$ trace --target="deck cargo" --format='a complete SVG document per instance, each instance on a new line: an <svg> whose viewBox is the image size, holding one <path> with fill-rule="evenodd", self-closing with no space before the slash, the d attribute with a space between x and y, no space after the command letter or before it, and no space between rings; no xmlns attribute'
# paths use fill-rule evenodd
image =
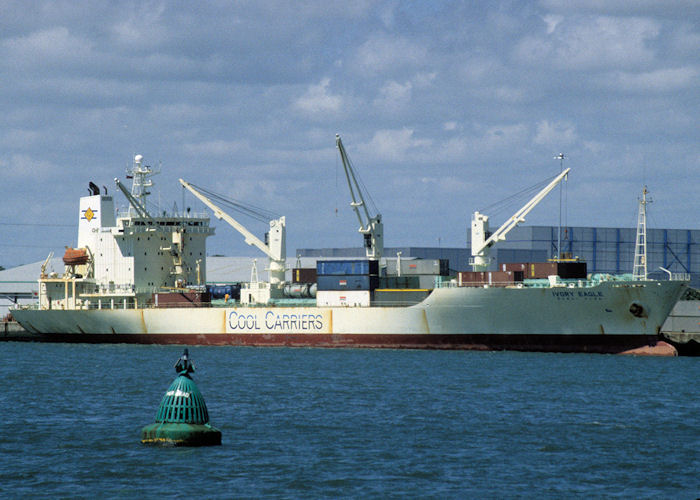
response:
<svg viewBox="0 0 700 500"><path fill-rule="evenodd" d="M377 276L379 273L379 262L370 260L327 260L323 261L317 261L317 276L336 275L372 275Z"/></svg>
<svg viewBox="0 0 700 500"><path fill-rule="evenodd" d="M394 259L392 260L387 260L386 272L388 276L425 275L430 275L449 276L449 259Z"/></svg>
<svg viewBox="0 0 700 500"><path fill-rule="evenodd" d="M519 271L463 271L458 273L458 281L465 286L480 286L484 285L497 286L506 286L513 285L514 283L523 281L523 272Z"/></svg>
<svg viewBox="0 0 700 500"><path fill-rule="evenodd" d="M317 278L317 268L293 268L292 273L292 282L297 283L315 283Z"/></svg>
<svg viewBox="0 0 700 500"><path fill-rule="evenodd" d="M329 290L319 290L317 293L317 307L368 307L371 305L373 296L372 292L368 290L347 290L343 291Z"/></svg>
<svg viewBox="0 0 700 500"><path fill-rule="evenodd" d="M378 288L387 289L414 289L421 288L420 283L420 276L412 276L383 276L378 278ZM429 288L434 288L434 278L430 284Z"/></svg>
<svg viewBox="0 0 700 500"><path fill-rule="evenodd" d="M379 283L379 279L377 276L361 275L318 275L317 280L318 290L373 290L377 288Z"/></svg>
<svg viewBox="0 0 700 500"><path fill-rule="evenodd" d="M176 292L159 293L153 294L153 303L155 307L209 307L212 298L208 292Z"/></svg>
<svg viewBox="0 0 700 500"><path fill-rule="evenodd" d="M686 281L633 279L628 276L585 275L585 266L577 262L526 263L525 267L489 270L492 260L488 252L548 192L570 172L565 169L496 232L489 229L487 216L476 211L472 220L472 269L453 277L445 276L446 260L400 263L401 276L379 277L389 264L383 253L383 224L380 213L369 213L363 196L354 188L351 206L362 222L360 230L367 259L318 260L316 268L316 284L287 282L285 217L273 218L263 241L215 204L207 195L212 193L180 179L181 184L269 258L262 278L253 260L250 281L242 283L240 300L210 300L210 294L235 297L235 290L207 289L206 240L214 231L205 212L149 213L147 201L154 173L138 155L128 173L133 180L131 190L114 180L129 202L129 211L116 212L113 197L95 191L79 200L77 248L87 251L69 257L64 273L40 273L38 304L13 308L12 315L37 340L47 341L278 346L461 349L507 349L529 351L623 353L667 352L659 335L661 326L686 286ZM337 143L349 185L355 177L338 136ZM556 279L529 279L554 275Z"/></svg>
<svg viewBox="0 0 700 500"><path fill-rule="evenodd" d="M546 279L550 276L556 275L563 279L586 279L587 275L587 266L586 262L578 261L562 261L560 262L519 263L503 263L500 267L501 271L516 271L523 272L524 279Z"/></svg>

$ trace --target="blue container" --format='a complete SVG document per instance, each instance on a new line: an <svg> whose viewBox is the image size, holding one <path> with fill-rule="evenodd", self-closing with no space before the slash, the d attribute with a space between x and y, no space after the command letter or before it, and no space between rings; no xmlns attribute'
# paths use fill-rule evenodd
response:
<svg viewBox="0 0 700 500"><path fill-rule="evenodd" d="M317 289L323 291L361 290L373 290L377 288L379 279L377 276L359 275L319 275L317 278Z"/></svg>
<svg viewBox="0 0 700 500"><path fill-rule="evenodd" d="M240 291L241 287L240 284L231 284L227 285L207 285L207 290L211 295L211 299L224 299L227 294L229 299L238 300L240 299Z"/></svg>
<svg viewBox="0 0 700 500"><path fill-rule="evenodd" d="M317 275L333 275L338 276L361 275L378 275L379 265L379 261L367 260L329 260L325 261L317 261Z"/></svg>

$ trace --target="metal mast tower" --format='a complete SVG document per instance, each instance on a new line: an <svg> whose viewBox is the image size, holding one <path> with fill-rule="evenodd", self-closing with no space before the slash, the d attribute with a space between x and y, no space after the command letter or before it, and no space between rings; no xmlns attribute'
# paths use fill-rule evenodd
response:
<svg viewBox="0 0 700 500"><path fill-rule="evenodd" d="M559 219L558 230L557 251L556 260L560 260L562 256L561 245L561 237L562 215L562 195L563 185L559 185ZM566 157L564 153L560 153L553 159L558 159L560 163L560 174L563 170L563 161Z"/></svg>
<svg viewBox="0 0 700 500"><path fill-rule="evenodd" d="M648 189L644 186L639 205L637 231L636 237L635 252L633 270L633 278L636 280L647 280L647 243L646 220L646 205L652 201L651 199L647 200Z"/></svg>
<svg viewBox="0 0 700 500"><path fill-rule="evenodd" d="M153 185L153 181L149 178L159 173L161 168L153 169L147 165L143 164L143 155L135 155L132 167L127 169L127 179L132 178L131 196L136 200L137 204L145 210L147 215L146 202L147 196L151 194L149 190ZM132 204L129 209L129 215L140 215L138 208Z"/></svg>

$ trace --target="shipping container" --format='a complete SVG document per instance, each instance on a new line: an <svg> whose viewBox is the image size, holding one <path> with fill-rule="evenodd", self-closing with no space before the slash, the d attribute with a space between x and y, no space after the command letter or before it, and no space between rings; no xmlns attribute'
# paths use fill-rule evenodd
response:
<svg viewBox="0 0 700 500"><path fill-rule="evenodd" d="M379 288L390 289L401 289L420 288L420 276L389 276L387 277L380 277L378 285Z"/></svg>
<svg viewBox="0 0 700 500"><path fill-rule="evenodd" d="M208 284L206 288L212 299L225 299L228 294L228 299L235 300L240 300L240 295L241 285L238 283L235 284L209 285Z"/></svg>
<svg viewBox="0 0 700 500"><path fill-rule="evenodd" d="M585 279L587 275L587 266L585 262L549 262L545 263L530 263L530 278L539 279L545 279L551 275L556 275L563 279Z"/></svg>
<svg viewBox="0 0 700 500"><path fill-rule="evenodd" d="M541 262L537 263L530 263L529 266L530 270L529 277L535 279L545 279L551 275L557 275L557 267L556 263L550 262Z"/></svg>
<svg viewBox="0 0 700 500"><path fill-rule="evenodd" d="M558 262L558 275L563 279L587 279L587 262L575 261L573 262Z"/></svg>
<svg viewBox="0 0 700 500"><path fill-rule="evenodd" d="M523 271L525 279L546 279L551 275L557 275L563 279L586 279L587 275L587 266L586 262L579 261L549 262L527 263L503 263L500 267L501 271Z"/></svg>
<svg viewBox="0 0 700 500"><path fill-rule="evenodd" d="M527 263L502 263L500 271L519 271L524 273L524 274L528 272L528 268L529 264ZM530 276L525 276L528 277Z"/></svg>
<svg viewBox="0 0 700 500"><path fill-rule="evenodd" d="M372 300L372 292L368 290L352 290L340 291L318 290L316 297L317 306L336 307L370 307Z"/></svg>
<svg viewBox="0 0 700 500"><path fill-rule="evenodd" d="M507 286L523 281L523 271L464 271L458 273L458 283L462 286L480 286L484 285L497 286Z"/></svg>
<svg viewBox="0 0 700 500"><path fill-rule="evenodd" d="M379 269L379 262L375 260L328 260L324 261L317 261L317 275L372 275L377 276Z"/></svg>
<svg viewBox="0 0 700 500"><path fill-rule="evenodd" d="M400 265L397 265L399 261L395 260L387 260L387 275L391 276L398 275L440 275L445 276L449 275L449 259L404 259L400 260Z"/></svg>
<svg viewBox="0 0 700 500"><path fill-rule="evenodd" d="M153 304L157 307L206 307L210 306L210 294L207 292L172 292L170 293L157 293L153 294Z"/></svg>
<svg viewBox="0 0 700 500"><path fill-rule="evenodd" d="M292 271L292 281L295 283L315 283L317 276L317 268L294 268Z"/></svg>
<svg viewBox="0 0 700 500"><path fill-rule="evenodd" d="M322 290L326 291L333 290L373 290L378 287L379 278L377 276L357 275L319 275L317 278L317 282L318 290Z"/></svg>

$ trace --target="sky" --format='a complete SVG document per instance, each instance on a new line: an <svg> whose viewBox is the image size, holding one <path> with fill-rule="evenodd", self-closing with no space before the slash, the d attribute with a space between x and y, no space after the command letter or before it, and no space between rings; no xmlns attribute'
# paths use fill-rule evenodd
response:
<svg viewBox="0 0 700 500"><path fill-rule="evenodd" d="M0 265L7 267L38 261L77 243L78 204L91 180L113 193L115 176L126 182L125 171L137 153L151 166L161 165L150 200L161 209L204 206L179 187L178 178L286 217L288 256L298 248L361 246L361 238L334 140L337 132L384 221L385 245L464 247L471 214L558 174L561 164L553 157L563 152L572 171L562 191L564 223L573 226L635 227L641 187L646 184L654 201L649 207L649 227L699 229L700 147L700 2L693 0L534 0L471 2L330 1L272 2L262 0L233 2L1 0L0 17ZM214 221L217 234L208 240L209 254L254 255L258 252L222 221ZM560 214L556 191L526 217L529 225L556 225ZM495 227L520 207L516 204L499 213L486 212ZM240 218L251 231L262 236L266 224ZM118 206L127 200L117 192Z"/></svg>

